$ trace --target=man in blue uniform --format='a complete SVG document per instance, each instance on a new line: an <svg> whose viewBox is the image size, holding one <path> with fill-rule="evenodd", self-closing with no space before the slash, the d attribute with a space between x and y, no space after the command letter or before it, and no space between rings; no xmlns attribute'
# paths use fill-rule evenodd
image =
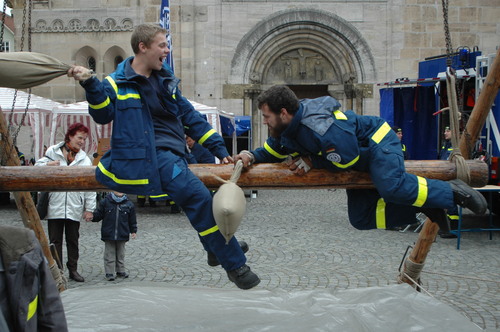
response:
<svg viewBox="0 0 500 332"><path fill-rule="evenodd" d="M78 80L86 92L86 97L89 103L89 112L97 123L104 124L113 121L113 131L111 139L111 149L101 159L96 170L96 177L98 181L114 191L140 195L152 196L166 194L180 206L198 233L205 248L216 256L217 260L227 272L228 278L240 288L247 289L254 287L261 281L246 264L246 257L234 236L227 245L214 220L212 209L212 194L189 169L185 157L186 150L185 133L194 139L207 148L224 163L232 162L222 138L182 95L178 88L180 80L173 75L165 60L170 51L167 45L166 30L155 25L143 24L135 28L131 38L131 45L135 55L122 62L114 72L101 81L94 77L85 80L83 73L89 70L80 66L74 66L68 71L68 75Z"/></svg>
<svg viewBox="0 0 500 332"><path fill-rule="evenodd" d="M296 157L289 163L289 168L298 175L303 175L311 168L325 168L332 171L339 171L352 169L369 173L376 189L362 190L347 190L349 219L352 225L359 229L387 228L401 226L418 211L423 212L443 229L448 227L445 210L456 204L466 207L479 214L485 213L487 205L483 196L460 180L453 180L448 182L426 178L406 173L400 142L395 133L383 119L373 116L360 116L351 111L342 112L338 101L329 96L299 101L291 89L285 86L275 86L263 92L257 99L258 106L262 113L264 122L269 128L270 136L263 146L251 152L243 151L235 157L235 161L242 159L245 166L260 162L281 162L291 155Z"/></svg>
<svg viewBox="0 0 500 332"><path fill-rule="evenodd" d="M452 133L450 127L446 126L444 130L444 138L443 143L440 150L438 154L438 160L449 160L451 153L453 149L451 141ZM459 219L458 210L458 206L454 204L453 208L447 210L447 214L449 222L457 223ZM458 237L454 234L446 231L440 230L439 234L441 238L455 238Z"/></svg>
<svg viewBox="0 0 500 332"><path fill-rule="evenodd" d="M403 154L404 160L407 160L408 158L408 153L406 147L406 146L402 141L403 136L403 132L401 128L398 126L393 126L392 129L396 134L401 143L401 147Z"/></svg>
<svg viewBox="0 0 500 332"><path fill-rule="evenodd" d="M453 150L451 142L451 132L450 127L446 126L444 132L444 138L443 143L440 150L438 154L438 159L441 160L449 160L450 155Z"/></svg>

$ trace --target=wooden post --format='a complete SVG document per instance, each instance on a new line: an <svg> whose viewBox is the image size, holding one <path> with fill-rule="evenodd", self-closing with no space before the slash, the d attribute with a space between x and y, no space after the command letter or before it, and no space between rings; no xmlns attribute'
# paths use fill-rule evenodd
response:
<svg viewBox="0 0 500 332"><path fill-rule="evenodd" d="M51 254L48 241L43 228L35 205L31 196L30 192L21 191L19 192L14 192L15 201L25 227L32 229L40 243L44 254L48 261L50 267L56 264ZM20 166L20 161L12 141L8 132L8 127L3 113L0 108L0 132L1 138L0 142L1 146L1 150L3 153L2 160L5 160L7 166L18 166L24 168L29 166ZM60 281L59 269L51 269L55 279ZM65 290L65 286L62 284L58 284L59 292Z"/></svg>
<svg viewBox="0 0 500 332"><path fill-rule="evenodd" d="M466 159L471 158L471 148L477 139L479 134L485 123L486 118L498 93L500 86L500 49L497 53L495 60L488 72L485 83L477 100L466 126L466 134L462 135L460 142L460 149L462 156ZM424 264L425 260L433 242L437 235L439 230L438 226L427 219L423 228L419 234L419 237L410 255L406 260L410 260L409 265L412 263L420 264ZM404 274L409 273L405 265L400 276L400 280L414 286L412 282Z"/></svg>

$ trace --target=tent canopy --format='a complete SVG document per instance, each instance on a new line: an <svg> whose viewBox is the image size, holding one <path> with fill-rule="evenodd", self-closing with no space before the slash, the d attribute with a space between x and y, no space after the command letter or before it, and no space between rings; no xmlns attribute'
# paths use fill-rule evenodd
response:
<svg viewBox="0 0 500 332"><path fill-rule="evenodd" d="M88 105L87 101L70 104L64 104L18 90L7 88L0 88L0 107L5 114L7 122L16 125L30 126L35 141L33 155L37 159L43 157L44 145L50 146L63 140L68 127L72 124L78 122L82 123L88 127L90 132L84 150L90 157L96 152L99 138L111 137L112 129L112 123L104 125L96 124L88 113ZM229 132L228 136L233 136L233 143L232 154L236 153L235 115L225 112L213 107L189 100L194 108L201 113L218 133L222 135ZM12 108L14 96L16 101L13 113ZM26 108L26 120L22 121ZM48 128L48 135L43 129Z"/></svg>

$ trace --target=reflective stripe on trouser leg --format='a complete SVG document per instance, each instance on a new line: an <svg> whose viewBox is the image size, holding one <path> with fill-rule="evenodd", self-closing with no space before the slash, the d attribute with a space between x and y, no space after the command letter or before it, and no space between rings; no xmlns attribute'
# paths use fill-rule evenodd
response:
<svg viewBox="0 0 500 332"><path fill-rule="evenodd" d="M377 201L376 216L376 228L379 229L386 229L386 219L385 215L386 211L386 204L383 198L381 198Z"/></svg>
<svg viewBox="0 0 500 332"><path fill-rule="evenodd" d="M438 180L427 179L410 174L405 171L403 155L401 149L400 142L395 135L387 134L382 141L378 144L370 140L370 161L369 172L375 186L380 194L384 199L386 203L391 203L403 205L423 207L451 208L453 205L453 194L450 186L447 182Z"/></svg>
<svg viewBox="0 0 500 332"><path fill-rule="evenodd" d="M407 225L415 222L416 211L415 207L385 202L375 189L346 189L348 200L348 213L350 223L356 228L361 230L372 229L385 229Z"/></svg>
<svg viewBox="0 0 500 332"><path fill-rule="evenodd" d="M226 242L222 234L217 229L212 210L212 196L210 192L200 180L189 169L185 159L165 150L157 150L157 156L161 179L162 188L170 197L178 205L183 209L194 228L198 233L206 249L215 254L224 269L229 271L239 268L246 262L246 258L234 236L226 246Z"/></svg>

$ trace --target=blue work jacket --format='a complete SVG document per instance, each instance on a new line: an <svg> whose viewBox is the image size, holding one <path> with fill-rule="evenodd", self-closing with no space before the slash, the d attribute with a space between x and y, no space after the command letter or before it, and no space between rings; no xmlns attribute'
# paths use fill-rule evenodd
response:
<svg viewBox="0 0 500 332"><path fill-rule="evenodd" d="M384 120L378 117L357 115L352 111L343 112L339 110L341 105L336 99L328 96L314 99L307 99L301 100L299 108L291 123L279 138L269 137L264 146L253 151L257 162L278 162L286 159L288 155L296 156L301 155L310 155L314 168L324 168L334 171L353 169L367 172L368 162L368 153L370 141L377 143L391 130Z"/></svg>
<svg viewBox="0 0 500 332"><path fill-rule="evenodd" d="M146 84L144 76L136 74L131 67L133 56L118 65L116 71L105 78L102 82L94 77L82 82L89 105L89 113L98 124L106 124L113 121L113 131L111 139L111 148L101 159L96 170L96 179L107 187L120 192L143 195L156 195L163 194L161 186L156 153L155 136L152 117L145 101L155 91L145 88ZM178 88L180 80L174 76L169 67L165 65L158 73L161 92L160 97L173 121L178 121L181 125L176 127L184 129L187 135L210 150L214 155L221 159L229 155L222 138L181 93Z"/></svg>

